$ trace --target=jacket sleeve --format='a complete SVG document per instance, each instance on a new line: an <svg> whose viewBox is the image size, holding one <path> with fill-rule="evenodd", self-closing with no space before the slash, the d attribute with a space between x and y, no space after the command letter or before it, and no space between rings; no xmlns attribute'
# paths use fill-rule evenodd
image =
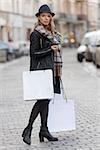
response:
<svg viewBox="0 0 100 150"><path fill-rule="evenodd" d="M43 57L49 54L50 52L51 54L52 49L51 51L51 46L49 46L46 48L41 48L41 51L40 48L40 38L36 33L32 32L30 36L30 56L34 55L36 57Z"/></svg>

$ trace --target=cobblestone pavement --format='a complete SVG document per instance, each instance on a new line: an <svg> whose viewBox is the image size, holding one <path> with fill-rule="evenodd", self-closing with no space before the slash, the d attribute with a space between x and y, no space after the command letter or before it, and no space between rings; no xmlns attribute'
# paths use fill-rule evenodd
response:
<svg viewBox="0 0 100 150"><path fill-rule="evenodd" d="M78 63L76 59L76 54L75 50L68 49L64 49L63 52L64 65L63 70L63 74L64 84L67 95L67 97L75 100L76 125L76 131L54 133L52 134L59 137L59 142L50 142L46 141L43 143L39 143L38 132L40 127L39 116L34 124L33 128L32 137L32 144L33 145L29 146L23 143L21 135L23 129L27 124L30 113L34 102L27 102L23 101L22 90L22 72L29 69L29 58L25 57L15 60L6 64L0 64L0 150L100 150L100 91L99 93L100 85L100 70L95 69L95 67L91 64L83 62L84 63Z"/></svg>

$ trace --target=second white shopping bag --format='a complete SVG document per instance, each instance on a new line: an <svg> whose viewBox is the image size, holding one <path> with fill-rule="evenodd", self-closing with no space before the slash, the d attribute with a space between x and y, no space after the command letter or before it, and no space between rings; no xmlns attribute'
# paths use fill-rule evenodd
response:
<svg viewBox="0 0 100 150"><path fill-rule="evenodd" d="M56 132L65 131L74 130L76 129L75 122L75 113L74 104L74 100L70 99L67 99L67 102L64 98L62 94L55 94L55 96L54 101L51 101L49 105L49 110L48 123L48 127L50 132Z"/></svg>

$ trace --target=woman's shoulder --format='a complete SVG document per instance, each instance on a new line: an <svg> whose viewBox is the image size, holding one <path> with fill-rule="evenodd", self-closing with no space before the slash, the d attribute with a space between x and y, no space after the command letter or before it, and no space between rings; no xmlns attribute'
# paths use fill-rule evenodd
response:
<svg viewBox="0 0 100 150"><path fill-rule="evenodd" d="M33 30L30 35L30 39L32 37L39 37L40 36L38 32L35 30Z"/></svg>

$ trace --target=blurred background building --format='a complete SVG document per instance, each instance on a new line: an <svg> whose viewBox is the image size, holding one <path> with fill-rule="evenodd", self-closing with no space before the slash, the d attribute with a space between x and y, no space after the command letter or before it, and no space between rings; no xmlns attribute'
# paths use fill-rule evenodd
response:
<svg viewBox="0 0 100 150"><path fill-rule="evenodd" d="M33 0L27 0L29 1L25 0L0 0L0 39L3 40L13 41L22 40L28 40L29 38L29 34L33 25L34 19L33 20L34 9Z"/></svg>
<svg viewBox="0 0 100 150"><path fill-rule="evenodd" d="M69 37L69 38L74 37L75 41L76 39L79 44L84 33L88 31L100 29L100 0L0 0L0 40L9 41L29 40L29 37L30 33L34 26L35 20L36 22L35 14L37 11L40 5L44 4L48 4L55 13L56 14L54 18L57 30L63 35Z"/></svg>

